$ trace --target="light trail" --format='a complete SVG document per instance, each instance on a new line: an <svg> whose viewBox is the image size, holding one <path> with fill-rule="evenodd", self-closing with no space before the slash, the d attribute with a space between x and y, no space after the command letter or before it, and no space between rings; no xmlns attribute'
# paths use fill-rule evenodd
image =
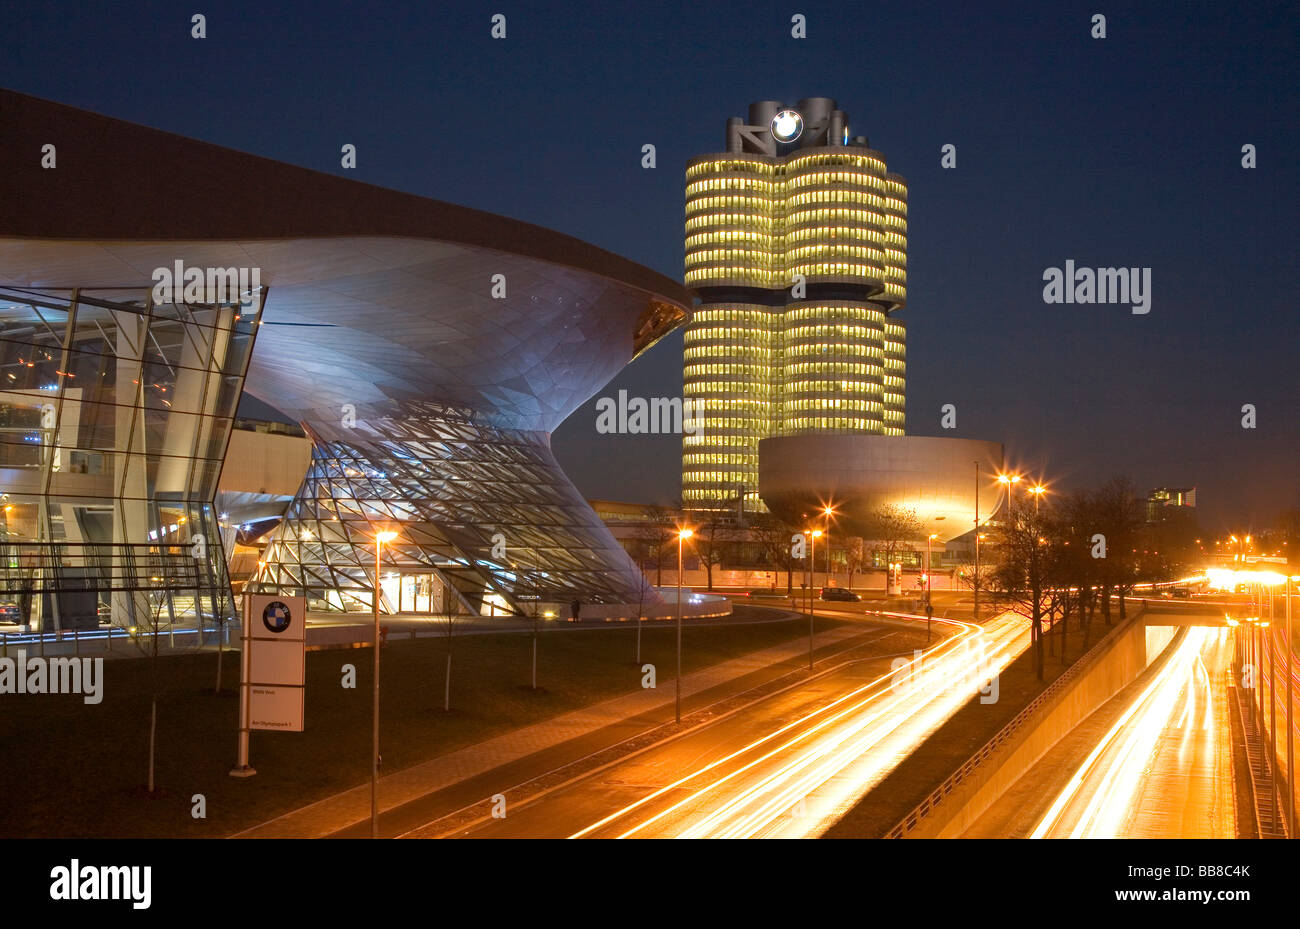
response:
<svg viewBox="0 0 1300 929"><path fill-rule="evenodd" d="M958 628L958 632L926 652L825 705L676 780L571 836L576 839L615 825L621 836L705 837L803 836L820 834L847 807L885 776L904 756L970 698L989 677L997 675L1029 642L1023 618L1007 615L984 626L958 620L934 619ZM649 806L669 794L685 796L654 812ZM640 811L651 815L621 827L616 824Z"/></svg>
<svg viewBox="0 0 1300 929"><path fill-rule="evenodd" d="M1227 690L1214 684L1228 668L1230 634L1227 628L1188 626L1166 662L1087 756L1031 833L1031 837L1107 838L1140 835L1163 835L1169 837L1222 837L1235 835L1235 803L1231 801L1233 787L1231 761L1224 730L1227 724Z"/></svg>

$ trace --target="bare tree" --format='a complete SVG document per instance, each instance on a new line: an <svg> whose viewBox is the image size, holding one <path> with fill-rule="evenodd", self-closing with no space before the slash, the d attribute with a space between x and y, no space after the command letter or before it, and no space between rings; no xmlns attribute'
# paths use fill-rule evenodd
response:
<svg viewBox="0 0 1300 929"><path fill-rule="evenodd" d="M1136 582L1139 568L1137 555L1140 550L1140 536L1144 523L1143 507L1135 486L1129 478L1115 477L1099 488L1093 499L1091 541L1099 534L1104 545L1104 565L1101 573L1102 593L1102 609L1107 625L1111 625L1110 602L1112 592L1118 593L1120 620L1126 618L1125 595L1130 592Z"/></svg>
<svg viewBox="0 0 1300 929"><path fill-rule="evenodd" d="M773 514L764 514L751 519L750 526L751 535L759 545L765 560L776 571L785 571L787 575L787 595L792 595L792 575L796 560L792 557L792 538L796 531L792 526Z"/></svg>
<svg viewBox="0 0 1300 929"><path fill-rule="evenodd" d="M638 537L647 543L650 557L655 560L657 574L655 586L663 586L662 574L664 561L671 550L672 542L676 539L678 530L675 514L672 508L661 506L647 506L643 512L646 518L646 523L638 532Z"/></svg>
<svg viewBox="0 0 1300 929"><path fill-rule="evenodd" d="M713 586L713 569L722 564L727 544L732 541L733 533L728 523L726 514L713 511L704 511L693 515L693 520L696 526L693 538L696 555L706 571L706 587L711 590Z"/></svg>
<svg viewBox="0 0 1300 929"><path fill-rule="evenodd" d="M994 581L995 567L986 559L981 562L977 568L973 561L958 565L956 572L956 578L959 585L965 589L970 590L982 599L996 588Z"/></svg>
<svg viewBox="0 0 1300 929"><path fill-rule="evenodd" d="M860 535L847 538L845 549L846 568L848 575L847 587L851 589L853 585L853 580L856 573L865 569L865 541Z"/></svg>
<svg viewBox="0 0 1300 929"><path fill-rule="evenodd" d="M1023 507L1008 516L995 535L993 579L1011 610L1029 619L1036 674L1042 681L1044 670L1043 637L1043 620L1048 579L1046 548L1048 541L1045 535L1050 509Z"/></svg>
<svg viewBox="0 0 1300 929"><path fill-rule="evenodd" d="M924 528L914 509L895 504L883 504L870 513L867 518L868 537L882 544L887 566L894 563L907 543L919 541L924 538Z"/></svg>
<svg viewBox="0 0 1300 929"><path fill-rule="evenodd" d="M644 572L638 570L637 591L638 598L637 606L636 665L641 665L642 645L642 629L644 618L644 607L647 596L653 588Z"/></svg>

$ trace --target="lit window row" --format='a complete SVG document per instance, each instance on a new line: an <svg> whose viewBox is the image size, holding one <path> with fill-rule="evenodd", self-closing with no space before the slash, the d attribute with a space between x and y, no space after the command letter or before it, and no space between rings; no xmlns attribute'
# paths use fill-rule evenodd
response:
<svg viewBox="0 0 1300 929"><path fill-rule="evenodd" d="M703 194L724 191L751 191L770 196L780 191L781 183L759 178L738 175L725 178L709 178L694 180L687 184L686 191L687 198Z"/></svg>
<svg viewBox="0 0 1300 929"><path fill-rule="evenodd" d="M687 209L689 216L686 222L686 229L688 233L717 226L735 226L752 229L761 232L770 233L780 228L780 219L767 212L733 210L729 211L712 209L702 212Z"/></svg>

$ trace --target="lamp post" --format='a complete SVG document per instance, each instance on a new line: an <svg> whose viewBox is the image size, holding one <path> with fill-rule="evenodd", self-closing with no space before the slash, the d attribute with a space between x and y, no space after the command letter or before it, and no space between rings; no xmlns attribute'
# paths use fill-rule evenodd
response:
<svg viewBox="0 0 1300 929"><path fill-rule="evenodd" d="M974 543L974 571L972 579L973 599L973 614L975 621L979 622L979 588L981 580L979 572L980 537L979 528L979 507L980 473L979 463L977 459L974 463L975 471L974 523L975 538Z"/></svg>
<svg viewBox="0 0 1300 929"><path fill-rule="evenodd" d="M829 527L830 519L834 512L832 505L826 505L823 510L825 521L824 533L826 540L826 566L827 584L829 587L831 570L831 551L829 543Z"/></svg>
<svg viewBox="0 0 1300 929"><path fill-rule="evenodd" d="M927 644L929 644L931 637L932 605L932 542L938 537L936 533L931 533L927 538L926 581L926 602L927 624Z"/></svg>
<svg viewBox="0 0 1300 929"><path fill-rule="evenodd" d="M1013 486L1021 480L1019 475L1011 475L1003 474L998 476L998 482L1004 485L1006 492L1007 518L1009 524L1013 511Z"/></svg>
<svg viewBox="0 0 1300 929"><path fill-rule="evenodd" d="M1292 582L1300 579L1293 576L1287 576L1284 583L1286 630L1287 712L1286 710L1287 743L1288 834L1293 840L1296 836L1296 826L1294 772L1293 726L1292 641L1292 619L1291 586Z"/></svg>
<svg viewBox="0 0 1300 929"><path fill-rule="evenodd" d="M822 530L811 530L810 535L812 542L809 561L810 567L809 590L809 671L813 669L813 645L815 608L813 594L813 590L815 579L815 549L816 539L822 535Z"/></svg>
<svg viewBox="0 0 1300 929"><path fill-rule="evenodd" d="M1042 496L1046 491L1046 487L1040 484L1037 484L1029 489L1030 493L1034 494L1035 504L1035 512L1037 515L1039 508L1039 502Z"/></svg>
<svg viewBox="0 0 1300 929"><path fill-rule="evenodd" d="M675 686L675 717L678 724L681 720L681 689L682 667L682 599L683 547L684 541L693 536L693 529L683 528L678 531L679 552L677 578L677 627L676 634L677 656L677 664Z"/></svg>
<svg viewBox="0 0 1300 929"><path fill-rule="evenodd" d="M1261 726L1267 718L1268 737L1267 746L1269 767L1273 773L1272 782L1273 804L1271 820L1275 831L1278 824L1276 772L1276 716L1275 681L1276 655L1269 640L1271 634L1269 630L1271 623L1261 617L1261 638L1264 660L1269 662L1268 687L1269 712L1266 717L1261 716ZM1270 617L1271 613L1271 590L1270 592Z"/></svg>
<svg viewBox="0 0 1300 929"><path fill-rule="evenodd" d="M380 634L381 556L383 545L397 537L397 533L390 531L378 531L375 537L375 582L373 600L373 676L371 786L371 839L378 839L378 814L377 791L379 760L379 712L380 690Z"/></svg>

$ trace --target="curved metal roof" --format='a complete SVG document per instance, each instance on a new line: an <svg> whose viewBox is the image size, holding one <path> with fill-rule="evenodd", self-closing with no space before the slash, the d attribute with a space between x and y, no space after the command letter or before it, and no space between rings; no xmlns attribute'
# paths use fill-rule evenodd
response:
<svg viewBox="0 0 1300 929"><path fill-rule="evenodd" d="M566 235L519 221L296 167L0 89L0 120L9 152L30 152L32 157L10 162L0 180L0 284L38 288L149 288L154 269L182 261L186 267L257 267L268 292L246 390L300 420L329 428L344 403L356 405L358 421L412 400L434 400L480 412L501 427L549 431L611 379L627 362L685 319L690 300L683 286L643 266ZM58 168L41 169L41 148L56 145ZM506 298L491 295L494 274L506 275Z"/></svg>

